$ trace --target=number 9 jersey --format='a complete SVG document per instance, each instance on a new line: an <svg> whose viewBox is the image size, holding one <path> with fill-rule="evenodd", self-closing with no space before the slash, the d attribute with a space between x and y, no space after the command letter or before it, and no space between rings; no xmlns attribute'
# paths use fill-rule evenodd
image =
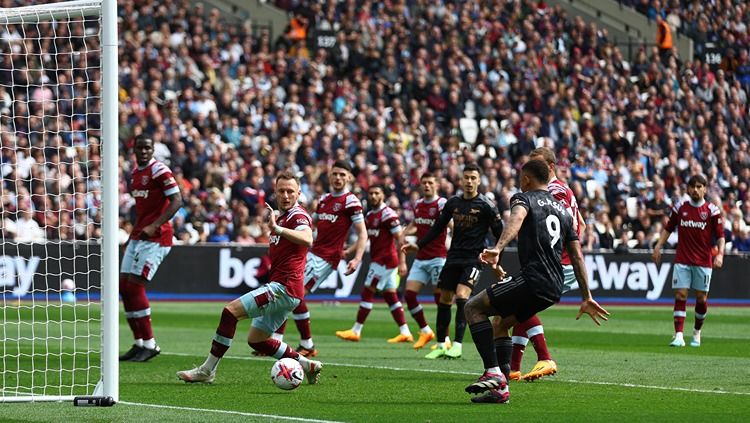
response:
<svg viewBox="0 0 750 423"><path fill-rule="evenodd" d="M578 240L573 224L573 218L567 210L565 205L555 200L549 191L543 190L537 190L515 194L510 201L510 208L521 207L526 209L527 213L518 235L518 251L521 267L521 273L538 296L554 301L558 301L562 291L564 278L561 262L562 252L568 242Z"/></svg>

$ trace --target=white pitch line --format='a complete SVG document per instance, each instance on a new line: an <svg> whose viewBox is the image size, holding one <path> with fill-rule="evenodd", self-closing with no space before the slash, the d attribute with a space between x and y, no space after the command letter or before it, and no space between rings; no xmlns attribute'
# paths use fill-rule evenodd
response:
<svg viewBox="0 0 750 423"><path fill-rule="evenodd" d="M315 419L267 414L243 412L230 410L208 409L189 407L154 404L123 401L119 401L118 404L130 405L163 409L178 410L224 414L248 417L256 417L268 419L318 423L342 423L336 421Z"/></svg>
<svg viewBox="0 0 750 423"><path fill-rule="evenodd" d="M599 381L584 381L572 379L564 379L556 377L550 380L558 382L580 384L603 385L616 386L628 388L633 388L650 389L672 391L702 393L736 395L750 396L750 392L740 392L720 390L697 389L677 387L669 387L653 385L646 385L623 383ZM325 361L323 365L357 368L367 368L394 371L405 371L429 373L467 375L476 376L477 372L428 369L410 368L402 368L386 366L366 365L347 363L338 363ZM269 358L258 357L236 356L225 356L224 358L240 360L259 361L266 360ZM203 357L195 354L167 352L162 352L161 355L168 355L190 357Z"/></svg>

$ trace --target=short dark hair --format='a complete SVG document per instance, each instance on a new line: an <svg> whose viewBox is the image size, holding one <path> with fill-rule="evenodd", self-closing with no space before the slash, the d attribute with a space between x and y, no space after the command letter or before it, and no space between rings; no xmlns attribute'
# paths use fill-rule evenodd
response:
<svg viewBox="0 0 750 423"><path fill-rule="evenodd" d="M275 181L277 184L279 180L294 180L297 184L298 186L302 186L299 179L293 172L289 171L282 171L276 175Z"/></svg>
<svg viewBox="0 0 750 423"><path fill-rule="evenodd" d="M380 184L373 184L368 187L367 192L369 193L370 190L375 189L379 189L383 192L384 196L386 194L386 190L384 185Z"/></svg>
<svg viewBox="0 0 750 423"><path fill-rule="evenodd" d="M699 184L704 186L708 186L708 182L705 176L701 174L695 174L690 177L688 181L688 186L695 186Z"/></svg>
<svg viewBox="0 0 750 423"><path fill-rule="evenodd" d="M153 138L145 135L139 135L135 138L133 146L134 145L138 144L139 141L148 141L153 147L154 143L154 142Z"/></svg>
<svg viewBox="0 0 750 423"><path fill-rule="evenodd" d="M547 183L549 180L549 169L546 163L540 160L529 160L524 164L522 168L522 172L525 172L536 180L541 183Z"/></svg>
<svg viewBox="0 0 750 423"><path fill-rule="evenodd" d="M464 166L463 171L463 172L474 171L478 172L481 176L482 172L481 169L477 163L473 162L472 163L468 163Z"/></svg>
<svg viewBox="0 0 750 423"><path fill-rule="evenodd" d="M529 157L534 156L538 156L542 158L547 164L551 164L555 165L557 161L556 155L552 149L545 147L540 147L533 150L529 155Z"/></svg>
<svg viewBox="0 0 750 423"><path fill-rule="evenodd" d="M341 168L346 170L350 173L352 173L352 168L348 161L344 160L336 160L332 166L332 168L337 167L337 168Z"/></svg>
<svg viewBox="0 0 750 423"><path fill-rule="evenodd" d="M433 173L429 172L425 172L421 175L420 180L427 178L436 178L436 177Z"/></svg>

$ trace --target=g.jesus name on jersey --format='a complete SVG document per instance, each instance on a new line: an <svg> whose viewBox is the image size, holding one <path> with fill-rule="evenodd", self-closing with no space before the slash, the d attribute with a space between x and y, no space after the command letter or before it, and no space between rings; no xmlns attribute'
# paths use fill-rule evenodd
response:
<svg viewBox="0 0 750 423"><path fill-rule="evenodd" d="M179 192L179 188L170 169L165 164L153 159L143 169L137 168L132 173L130 189L131 196L135 199L135 207L137 216L135 226L129 239L138 240L144 227L155 222L158 217L162 215L169 205L168 197ZM155 233L147 240L166 246L172 246L173 232L171 222L167 221L159 227Z"/></svg>
<svg viewBox="0 0 750 423"><path fill-rule="evenodd" d="M712 254L713 240L724 237L721 211L713 204L705 201L697 207L687 201L673 206L669 220L665 229L670 232L678 229L678 242L675 263L705 267L712 267Z"/></svg>
<svg viewBox="0 0 750 423"><path fill-rule="evenodd" d="M304 297L303 276L304 268L306 263L308 247L293 243L280 235L274 234L269 238L269 255L271 262L270 281L277 282L285 286L288 293L292 297L301 299ZM288 231L295 231L312 225L312 219L302 206L296 205L277 218L277 225Z"/></svg>
<svg viewBox="0 0 750 423"><path fill-rule="evenodd" d="M361 201L351 192L347 192L340 195L327 194L323 195L313 216L317 221L317 235L312 248L312 253L321 258L336 268L343 255L343 246L349 230L353 222L359 222L363 221Z"/></svg>
<svg viewBox="0 0 750 423"><path fill-rule="evenodd" d="M399 263L397 250L394 242L394 238L401 230L400 222L398 216L394 210L382 204L379 209L369 211L365 219L370 246L371 261L382 265L387 268L393 268L397 267Z"/></svg>
<svg viewBox="0 0 750 423"><path fill-rule="evenodd" d="M423 199L419 199L416 204L414 212L415 217L414 221L416 228L416 236L419 240L428 233L431 227L435 225L436 221L447 201L445 198L439 197L435 200L428 202ZM446 240L447 234L447 229L444 229L441 234L428 244L417 252L416 259L421 260L429 260L435 258L445 258L447 254Z"/></svg>

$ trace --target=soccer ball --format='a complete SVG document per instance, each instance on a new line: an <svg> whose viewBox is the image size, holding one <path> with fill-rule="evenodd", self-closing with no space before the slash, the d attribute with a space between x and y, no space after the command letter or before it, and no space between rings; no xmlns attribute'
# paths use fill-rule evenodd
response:
<svg viewBox="0 0 750 423"><path fill-rule="evenodd" d="M274 384L279 388L283 390L292 390L298 387L302 382L304 378L304 372L302 367L299 362L291 358L282 358L275 362L271 369L271 378Z"/></svg>

